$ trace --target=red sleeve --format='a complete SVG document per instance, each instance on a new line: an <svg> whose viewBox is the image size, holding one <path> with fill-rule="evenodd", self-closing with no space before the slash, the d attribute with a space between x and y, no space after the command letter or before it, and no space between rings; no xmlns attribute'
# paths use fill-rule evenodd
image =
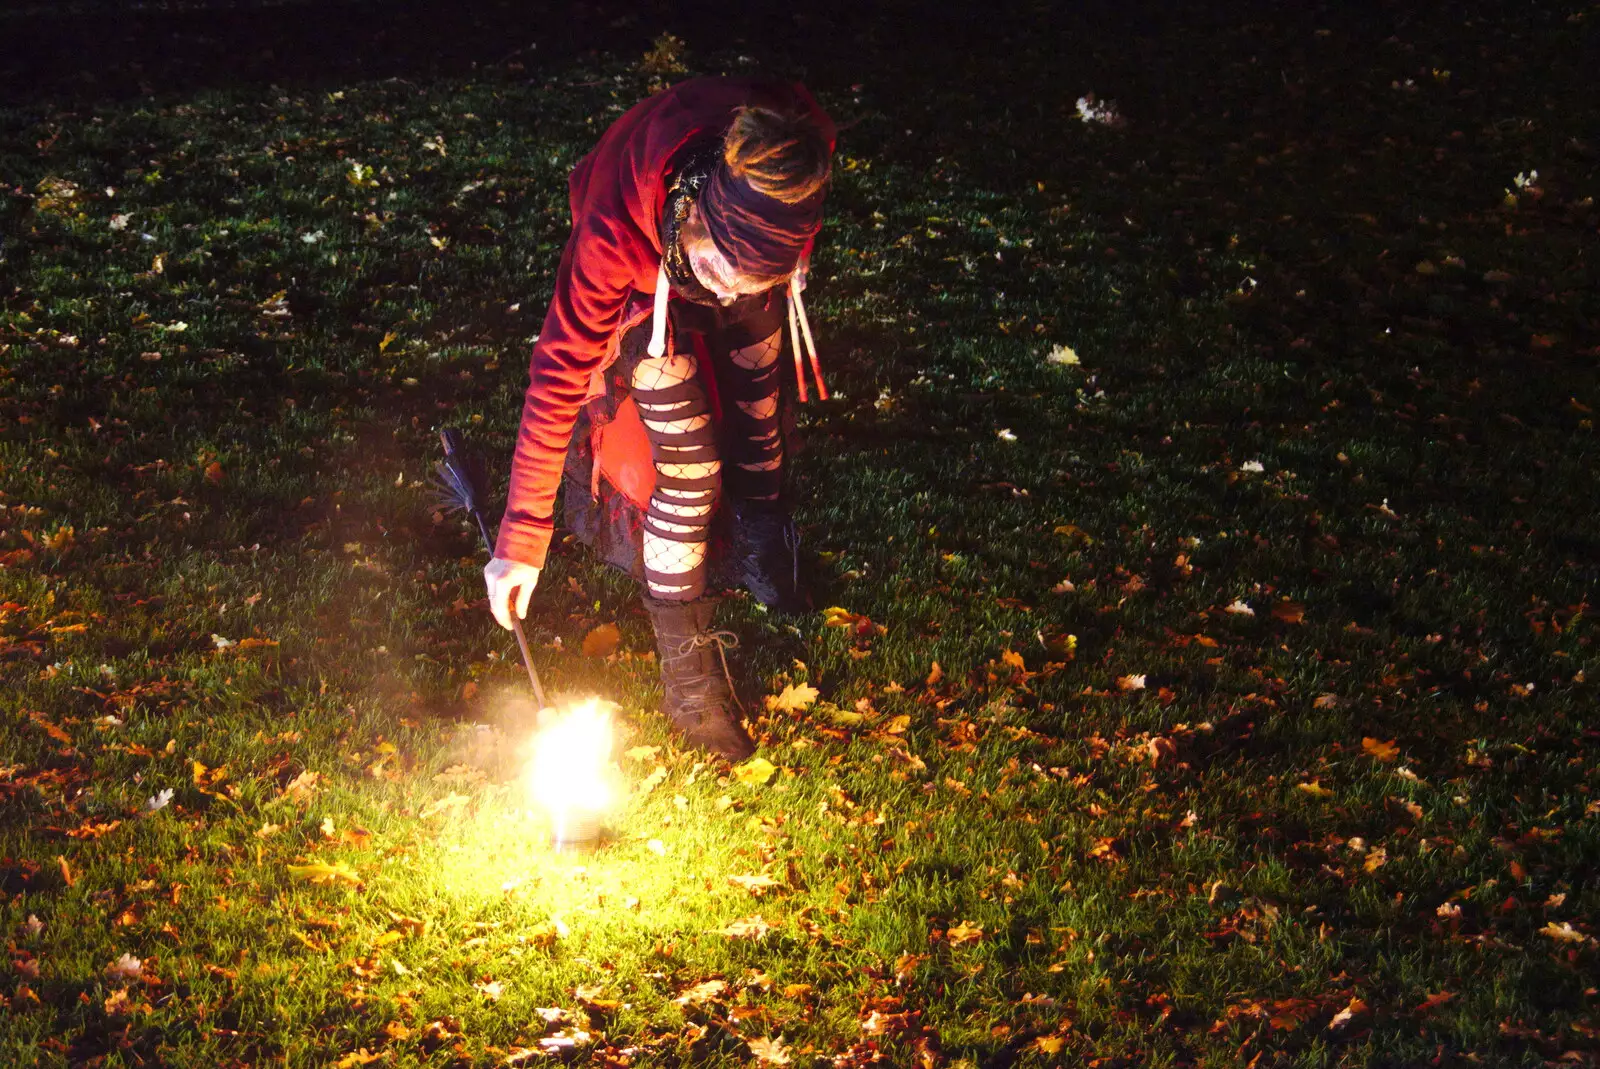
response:
<svg viewBox="0 0 1600 1069"><path fill-rule="evenodd" d="M594 213L575 228L565 248L557 272L554 295L531 359L528 387L514 453L506 507L497 538L495 556L543 568L554 527L554 504L576 415L586 397L593 372L604 359L610 339L617 328L634 278L619 249L626 239L603 213Z"/></svg>

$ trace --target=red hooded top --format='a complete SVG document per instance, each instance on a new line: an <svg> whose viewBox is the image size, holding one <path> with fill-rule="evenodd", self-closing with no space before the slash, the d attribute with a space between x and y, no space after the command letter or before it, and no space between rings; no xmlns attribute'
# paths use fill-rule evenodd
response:
<svg viewBox="0 0 1600 1069"><path fill-rule="evenodd" d="M580 407L590 398L631 294L653 294L663 253L659 231L669 163L680 148L693 139L725 132L740 107L754 105L813 113L832 146L836 132L831 121L803 86L743 79L701 78L680 83L637 104L616 121L568 177L573 229L558 266L554 295L531 358L530 378L514 455L507 503L494 556L543 568L553 531L553 510L572 430Z"/></svg>

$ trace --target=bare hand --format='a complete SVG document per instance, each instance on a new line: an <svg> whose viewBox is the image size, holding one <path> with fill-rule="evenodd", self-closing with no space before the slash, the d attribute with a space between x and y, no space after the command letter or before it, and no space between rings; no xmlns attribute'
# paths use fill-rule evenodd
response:
<svg viewBox="0 0 1600 1069"><path fill-rule="evenodd" d="M533 590L537 584L542 569L534 566L497 557L491 560L484 570L490 609L499 625L509 630L513 625L511 613L513 603L517 619L525 618Z"/></svg>

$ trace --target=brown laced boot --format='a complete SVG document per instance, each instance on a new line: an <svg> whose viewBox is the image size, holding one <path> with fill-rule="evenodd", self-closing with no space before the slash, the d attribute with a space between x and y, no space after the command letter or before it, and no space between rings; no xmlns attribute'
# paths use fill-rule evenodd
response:
<svg viewBox="0 0 1600 1069"><path fill-rule="evenodd" d="M729 682L723 650L737 642L732 634L709 629L717 601L708 597L686 602L663 601L646 596L642 599L655 631L664 692L662 711L688 743L720 754L735 762L752 755L755 747L733 708L735 699Z"/></svg>

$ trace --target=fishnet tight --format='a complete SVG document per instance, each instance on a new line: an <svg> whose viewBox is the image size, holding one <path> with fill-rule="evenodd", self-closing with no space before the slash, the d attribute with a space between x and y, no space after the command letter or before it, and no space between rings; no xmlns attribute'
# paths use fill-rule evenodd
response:
<svg viewBox="0 0 1600 1069"><path fill-rule="evenodd" d="M781 350L781 333L775 333L747 347L733 350L729 355L726 379L736 405L728 414L731 433L728 437L729 459L737 469L729 473L729 489L735 496L751 500L774 500L779 496L783 458L781 434L778 415L779 399L778 362Z"/></svg>
<svg viewBox="0 0 1600 1069"><path fill-rule="evenodd" d="M661 484L667 480L710 483L720 474L721 460L704 456L705 448L691 440L706 438L712 417L705 411L704 390L691 390L699 365L690 354L671 354L639 361L632 374L633 392L650 442L658 478L643 533L643 558L650 595L665 600L692 600L703 594L706 541L717 490L691 491ZM684 387L676 392L692 394L684 399L654 403L650 395L665 392L674 387ZM673 420L673 413L699 413Z"/></svg>
<svg viewBox="0 0 1600 1069"><path fill-rule="evenodd" d="M719 491L717 483L723 465L709 439L710 418L703 389L696 389L698 363L692 354L676 353L638 361L632 374L632 388L650 443L658 478L641 539L649 595L661 600L692 600L704 594L707 538ZM782 336L778 332L749 346L731 350L721 368L728 395L734 402L726 411L731 428L726 443L733 464L731 490L744 499L777 499L781 477L782 447L778 413L778 364Z"/></svg>

